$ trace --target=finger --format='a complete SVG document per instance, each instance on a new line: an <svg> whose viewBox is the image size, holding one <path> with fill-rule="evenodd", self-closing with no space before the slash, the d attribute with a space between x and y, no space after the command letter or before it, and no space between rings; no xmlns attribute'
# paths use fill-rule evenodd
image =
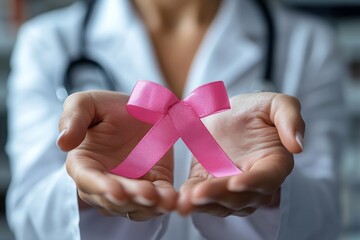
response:
<svg viewBox="0 0 360 240"><path fill-rule="evenodd" d="M83 192L78 189L78 194L79 200L78 198L79 209L85 209L93 207L97 207L99 206L94 200L91 196L93 195L89 194Z"/></svg>
<svg viewBox="0 0 360 240"><path fill-rule="evenodd" d="M89 194L98 195L109 195L115 198L117 201L122 202L128 201L128 196L120 183L108 176L109 175L101 164L97 162L90 161L89 159L82 157L78 157L70 151L66 163L66 169L68 173L74 180L79 191Z"/></svg>
<svg viewBox="0 0 360 240"><path fill-rule="evenodd" d="M107 215L115 216L114 215L127 217L127 213L132 213L133 218L132 216L131 220L142 221L161 214L155 206L146 206L141 202L137 201L133 201L132 197L131 197L125 201L121 201L117 198L110 194L91 194L85 193L79 190L78 192L81 199L93 207L97 208L101 212Z"/></svg>
<svg viewBox="0 0 360 240"><path fill-rule="evenodd" d="M166 181L158 180L160 181L155 181L154 184L158 192L160 198L157 210L162 213L166 213L175 209L178 195L172 184Z"/></svg>
<svg viewBox="0 0 360 240"><path fill-rule="evenodd" d="M250 215L254 213L257 209L258 208L247 207L249 208L246 208L236 211L231 215L233 215L241 217L245 217Z"/></svg>
<svg viewBox="0 0 360 240"><path fill-rule="evenodd" d="M189 214L193 210L194 206L191 201L191 199L192 191L196 185L204 181L206 179L198 177L195 177L188 180L181 186L179 196L177 203L177 209L180 214L184 216Z"/></svg>
<svg viewBox="0 0 360 240"><path fill-rule="evenodd" d="M267 205L271 202L272 198L271 194L266 195L256 192L248 191L240 192L233 192L228 190L227 186L230 178L229 177L225 178L219 178L208 180L198 185L194 188L192 198L192 202L196 205L200 205L212 203L213 204L217 204L232 210L237 211L244 208L249 207L258 207L262 206Z"/></svg>
<svg viewBox="0 0 360 240"><path fill-rule="evenodd" d="M125 217L135 221L143 221L152 218L152 217L162 215L155 207L148 207L140 205L136 203L131 202L127 203L123 206L119 206L114 204L111 202L106 198L103 201L103 203L99 209L102 209L111 213L114 215Z"/></svg>
<svg viewBox="0 0 360 240"><path fill-rule="evenodd" d="M209 214L213 216L224 218L229 216L233 214L234 211L230 209L220 205L216 204L208 204L201 206L197 206L193 211Z"/></svg>
<svg viewBox="0 0 360 240"><path fill-rule="evenodd" d="M196 210L198 212L206 213L214 216L223 218L227 217L231 215L242 217L245 217L250 215L255 212L257 208L248 207L240 209L236 211L233 210L220 205L212 204L208 204L208 205L197 207Z"/></svg>
<svg viewBox="0 0 360 240"><path fill-rule="evenodd" d="M133 216L129 219L136 221L142 221L161 214L161 213L157 212L155 208L140 206L138 204L130 202L120 203L116 200L114 202L114 198L107 195L103 196L104 195L92 195L80 192L79 193L80 198L85 201L93 207L98 209L100 213L106 216L120 216L128 218L128 214Z"/></svg>
<svg viewBox="0 0 360 240"><path fill-rule="evenodd" d="M272 155L266 158L261 161L256 162L248 171L245 171L241 174L233 176L230 178L227 188L231 191L237 192L252 191L258 192L264 194L273 194L281 185L285 179L291 172L294 164L292 156L289 152L288 155Z"/></svg>
<svg viewBox="0 0 360 240"><path fill-rule="evenodd" d="M108 217L112 217L119 216L119 214L115 212L101 208L97 210L101 213L101 215ZM126 213L125 215L122 216L125 217L126 217Z"/></svg>
<svg viewBox="0 0 360 240"><path fill-rule="evenodd" d="M301 115L301 106L299 102L296 98L283 94L277 94L273 99L271 105L270 116L271 120L275 125L278 130L281 141L288 151L295 153L300 153L303 149L302 138L303 140L305 129L305 124L303 119Z"/></svg>
<svg viewBox="0 0 360 240"><path fill-rule="evenodd" d="M129 220L136 221L146 221L154 217L162 215L163 214L158 212L154 209L150 209L147 211L139 211L129 212L127 218L128 216Z"/></svg>
<svg viewBox="0 0 360 240"><path fill-rule="evenodd" d="M128 202L120 202L116 200L114 202L114 197L110 197L110 198L106 195L89 194L79 191L79 196L83 201L87 203L91 206L100 210L103 212L113 213L110 215L117 215L124 216L129 210L129 209L133 210Z"/></svg>
<svg viewBox="0 0 360 240"><path fill-rule="evenodd" d="M129 195L133 202L137 203L141 206L150 207L154 206L158 204L160 200L160 197L153 183L145 180L133 179L131 179L112 174L109 174L110 177L119 183L120 183L127 195Z"/></svg>
<svg viewBox="0 0 360 240"><path fill-rule="evenodd" d="M227 184L229 179L229 177L224 177L222 178L217 178L209 179L200 183L193 187L193 189L191 197L191 202L196 205L201 205L211 203L218 199L218 197L227 193L228 192L227 188Z"/></svg>
<svg viewBox="0 0 360 240"><path fill-rule="evenodd" d="M84 139L88 128L94 120L95 114L95 105L90 93L86 92L81 92L70 95L66 100L64 104L64 109L60 119L58 129L60 133L57 141L57 145L64 151L69 151L77 147Z"/></svg>

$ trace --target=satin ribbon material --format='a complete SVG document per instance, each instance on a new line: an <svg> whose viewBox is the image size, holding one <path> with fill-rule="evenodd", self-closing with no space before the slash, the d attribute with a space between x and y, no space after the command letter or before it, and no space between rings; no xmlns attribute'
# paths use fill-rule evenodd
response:
<svg viewBox="0 0 360 240"><path fill-rule="evenodd" d="M196 89L187 97L183 100L179 100L170 90L158 84L148 81L138 81L133 91L127 104L127 111L136 118L143 121L154 125L133 150L126 159L111 171L112 173L130 178L138 178L146 174L166 153L176 142L181 137L184 142L196 158L209 173L216 177L220 177L238 174L241 172L223 150L212 136L200 119L201 118L225 110L230 109L230 105L227 93L223 82L219 81L203 85Z"/></svg>

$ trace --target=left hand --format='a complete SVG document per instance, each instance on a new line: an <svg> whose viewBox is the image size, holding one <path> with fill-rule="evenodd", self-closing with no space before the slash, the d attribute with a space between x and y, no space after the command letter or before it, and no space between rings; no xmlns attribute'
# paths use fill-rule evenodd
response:
<svg viewBox="0 0 360 240"><path fill-rule="evenodd" d="M217 141L228 155L243 172L240 174L228 177L214 178L193 158L189 178L180 189L180 196L177 206L179 212L184 215L194 212L202 212L221 217L225 217L231 215L246 216L254 212L257 208L267 206L278 206L280 197L280 187L284 180L291 172L294 166L293 153L298 153L302 151L302 137L304 133L305 125L300 113L300 104L295 98L283 94L269 93L254 93L240 95L231 99L231 110L205 118L204 123Z"/></svg>

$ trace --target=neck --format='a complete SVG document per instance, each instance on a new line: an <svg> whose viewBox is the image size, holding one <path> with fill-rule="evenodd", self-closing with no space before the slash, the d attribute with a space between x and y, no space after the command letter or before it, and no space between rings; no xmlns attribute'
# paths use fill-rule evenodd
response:
<svg viewBox="0 0 360 240"><path fill-rule="evenodd" d="M183 24L181 23L189 22L194 23L200 25L209 25L213 19L216 14L218 8L220 4L220 0L133 0L133 4L139 13L145 24L151 30L173 30Z"/></svg>

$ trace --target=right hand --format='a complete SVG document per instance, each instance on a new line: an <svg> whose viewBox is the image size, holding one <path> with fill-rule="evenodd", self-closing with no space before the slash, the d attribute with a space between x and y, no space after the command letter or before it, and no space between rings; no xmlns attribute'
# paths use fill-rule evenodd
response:
<svg viewBox="0 0 360 240"><path fill-rule="evenodd" d="M134 118L127 113L125 106L129 97L120 93L104 91L92 91L90 92L76 93L68 97L64 104L64 110L59 123L59 133L58 146L64 151L68 151L66 166L68 172L77 185L80 204L82 207L81 201L99 209L104 214L128 217L136 221L143 221L172 210L176 207L177 194L173 186L173 154L171 149L146 175L139 179L130 179L112 174L108 171L118 165L133 149L151 127L151 126Z"/></svg>

